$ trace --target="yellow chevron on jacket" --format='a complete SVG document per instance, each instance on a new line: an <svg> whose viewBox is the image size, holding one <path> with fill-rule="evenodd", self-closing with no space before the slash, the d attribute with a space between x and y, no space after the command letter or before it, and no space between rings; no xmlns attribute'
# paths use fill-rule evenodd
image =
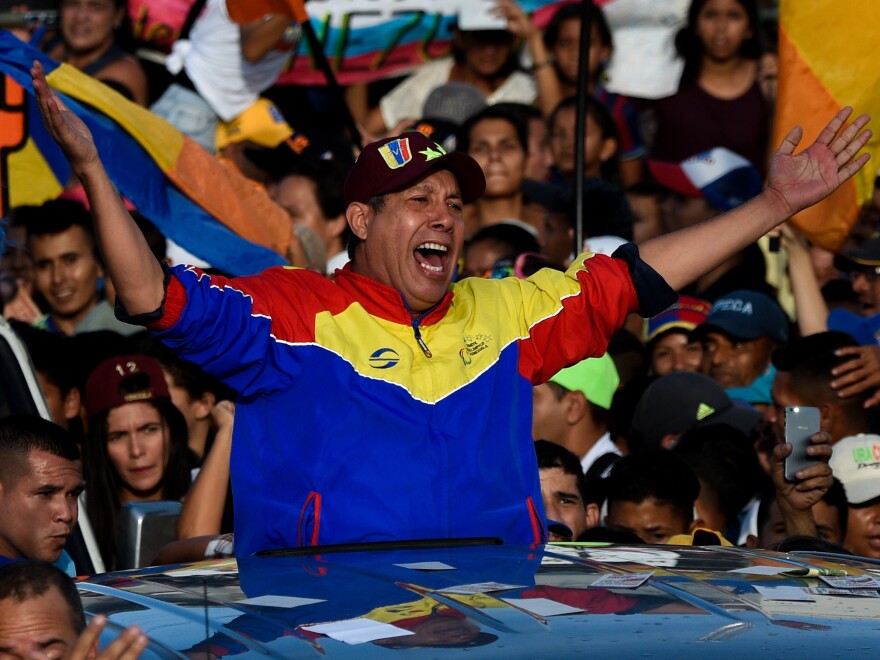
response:
<svg viewBox="0 0 880 660"><path fill-rule="evenodd" d="M576 274L587 271L585 263L592 255L581 256L566 273L548 269L542 270L527 280L512 278L501 280L466 279L453 285L454 299L442 321L419 327L422 339L432 353L430 358L420 349L413 327L371 316L359 304L351 305L340 313L322 312L315 317L315 343L344 358L360 376L399 385L415 399L427 403L435 403L472 382L496 364L504 350L516 350L516 340L529 338L533 326L560 313L565 299L582 293Z"/></svg>

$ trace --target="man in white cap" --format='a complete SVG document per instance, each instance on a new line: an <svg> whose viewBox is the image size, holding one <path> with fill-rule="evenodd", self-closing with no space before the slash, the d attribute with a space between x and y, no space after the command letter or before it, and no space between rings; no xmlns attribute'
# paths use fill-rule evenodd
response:
<svg viewBox="0 0 880 660"><path fill-rule="evenodd" d="M880 560L880 436L873 434L859 434L841 439L834 447L830 463L834 475L843 485L846 492L848 507L848 515L844 546L855 554Z"/></svg>

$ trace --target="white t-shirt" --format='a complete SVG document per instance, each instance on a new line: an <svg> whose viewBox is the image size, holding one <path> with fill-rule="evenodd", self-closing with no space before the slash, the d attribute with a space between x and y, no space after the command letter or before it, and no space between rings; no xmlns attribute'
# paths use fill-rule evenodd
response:
<svg viewBox="0 0 880 660"><path fill-rule="evenodd" d="M229 121L253 104L261 93L275 83L291 53L273 50L256 63L250 63L243 59L241 51L240 26L230 19L225 0L208 0L204 10L194 25L187 41L175 43L173 56L181 57L186 73L200 95L214 110L223 121Z"/></svg>
<svg viewBox="0 0 880 660"><path fill-rule="evenodd" d="M611 438L610 432L606 432L590 449L581 460L581 466L585 474L597 459L606 454L612 453L621 456L621 451ZM610 465L601 476L605 478L610 471Z"/></svg>
<svg viewBox="0 0 880 660"><path fill-rule="evenodd" d="M404 80L381 99L379 104L385 126L391 131L402 119L418 119L429 114L422 111L426 99L432 90L449 82L449 76L454 64L453 57L446 57L424 63L409 77ZM537 92L533 78L525 73L515 70L487 100L490 105L501 102L514 102L530 104L537 98Z"/></svg>

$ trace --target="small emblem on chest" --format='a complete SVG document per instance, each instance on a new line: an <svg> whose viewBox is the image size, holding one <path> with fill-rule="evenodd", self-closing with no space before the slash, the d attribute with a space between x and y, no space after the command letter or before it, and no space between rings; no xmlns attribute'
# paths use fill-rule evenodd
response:
<svg viewBox="0 0 880 660"><path fill-rule="evenodd" d="M468 335L464 336L465 346L461 353L463 360L466 353L470 357L475 356L487 348L488 348L493 339L491 335L478 334L479 335ZM469 364L468 360L465 364Z"/></svg>
<svg viewBox="0 0 880 660"><path fill-rule="evenodd" d="M379 369L386 369L394 367L399 363L400 357L396 351L386 347L378 349L371 354L369 359L369 363L372 368Z"/></svg>

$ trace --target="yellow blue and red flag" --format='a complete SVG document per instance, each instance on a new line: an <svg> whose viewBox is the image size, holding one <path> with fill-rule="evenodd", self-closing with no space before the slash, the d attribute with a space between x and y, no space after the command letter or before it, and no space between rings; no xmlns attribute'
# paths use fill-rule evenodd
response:
<svg viewBox="0 0 880 660"><path fill-rule="evenodd" d="M236 275L252 274L271 266L284 264L291 237L290 220L255 184L222 163L168 123L93 78L68 65L55 62L8 33L0 32L0 74L5 75L3 97L0 101L0 167L9 186L3 199L7 205L38 204L58 196L70 179L70 169L61 151L44 127L35 102L29 71L34 60L42 61L50 85L91 130L104 165L117 189L170 239L221 270Z"/></svg>
<svg viewBox="0 0 880 660"><path fill-rule="evenodd" d="M880 40L880 3L831 0L781 0L779 12L779 85L776 109L774 141L777 145L794 125L801 125L804 129L803 145L811 144L829 119L844 106L853 105L856 115L867 113L876 118L880 115L880 65L875 51ZM797 215L793 223L814 243L831 250L839 250L857 218L860 206L872 196L880 155L880 139L873 137L864 149L873 155L866 167L825 201Z"/></svg>

